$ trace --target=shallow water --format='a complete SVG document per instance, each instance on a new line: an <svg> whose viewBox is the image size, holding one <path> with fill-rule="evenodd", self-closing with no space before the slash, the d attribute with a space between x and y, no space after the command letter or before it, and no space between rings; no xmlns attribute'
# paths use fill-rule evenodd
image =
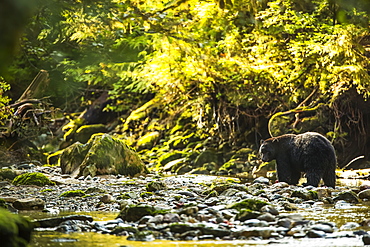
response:
<svg viewBox="0 0 370 247"><path fill-rule="evenodd" d="M311 246L350 247L364 246L360 237L352 238L324 239L315 239L305 238L301 239L285 238L281 240L242 240L224 241L218 240L188 241L168 241L158 240L150 242L127 241L126 237L92 232L66 234L53 231L34 231L30 247L59 246L68 247L72 246L83 247L113 246L122 247L156 246L167 247L209 247L213 246L222 247L240 247L253 246L257 247L261 246L276 247ZM343 225L349 222L354 222L359 223L366 219L370 219L370 203L353 204L345 203L339 203L330 206L319 204L311 206L303 204L299 210L291 213L301 213L306 219L327 222L334 222L340 231L344 231L347 229L340 229ZM75 214L84 215L91 215L95 221L103 221L112 220L116 218L119 212L104 212L100 211L94 212L60 212L56 215L32 211L20 213L34 219L38 219ZM365 184L369 184L369 181L363 180L352 180L346 181L342 180L340 184L350 186L359 186ZM350 232L360 229L369 231L370 228L349 229ZM211 179L209 175L207 178Z"/></svg>
<svg viewBox="0 0 370 247"><path fill-rule="evenodd" d="M321 239L310 239L306 238L302 239L264 240L259 240L255 241L249 240L220 241L215 240L193 241L164 241L158 240L151 242L139 242L126 240L126 237L91 232L66 234L53 231L35 231L32 238L31 247L57 246L70 247L70 246L83 247L113 246L126 247L153 246L173 247L177 246L184 247L209 247L214 246L223 247L268 246L270 247L285 246L283 247L304 245L305 246L329 246L333 247L356 246L364 246L360 238ZM334 206L320 206L307 209L302 208L295 212L301 214L307 219L318 221L335 222L338 228L349 222L359 222L370 218L370 208L369 204L360 204L354 205L346 204ZM73 214L92 215L95 221L101 221L112 220L117 216L118 212L63 212L58 215L61 216ZM42 218L47 218L52 216L39 212L24 212L23 215L27 215L33 219ZM365 228L360 229L369 230Z"/></svg>

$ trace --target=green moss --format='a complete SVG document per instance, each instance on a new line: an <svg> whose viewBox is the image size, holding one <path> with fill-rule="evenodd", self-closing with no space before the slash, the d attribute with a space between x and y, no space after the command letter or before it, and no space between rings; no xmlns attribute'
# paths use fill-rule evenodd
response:
<svg viewBox="0 0 370 247"><path fill-rule="evenodd" d="M85 196L85 192L81 190L75 190L71 191L67 191L62 193L59 197L80 197Z"/></svg>
<svg viewBox="0 0 370 247"><path fill-rule="evenodd" d="M0 198L0 208L4 208L7 209L8 208L6 204L6 201L4 199Z"/></svg>
<svg viewBox="0 0 370 247"><path fill-rule="evenodd" d="M226 207L232 209L236 209L239 211L246 210L255 211L259 211L263 206L268 205L268 203L264 201L256 199L247 199L240 202L235 203L228 206Z"/></svg>
<svg viewBox="0 0 370 247"><path fill-rule="evenodd" d="M75 133L74 137L74 141L78 141L82 143L86 143L90 138L93 134L99 133L103 133L107 132L105 125L101 124L94 124L90 125L84 125L78 128Z"/></svg>
<svg viewBox="0 0 370 247"><path fill-rule="evenodd" d="M162 155L158 158L158 163L162 166L170 162L184 157L184 153L180 151L175 151L171 152L168 152Z"/></svg>
<svg viewBox="0 0 370 247"><path fill-rule="evenodd" d="M31 235L33 228L32 223L27 219L19 215L13 214L8 211L4 209L0 209L0 234L1 246L6 247L27 247L31 239Z"/></svg>
<svg viewBox="0 0 370 247"><path fill-rule="evenodd" d="M152 148L153 146L160 136L160 133L157 131L153 131L155 132L150 132L146 134L139 139L137 143L137 146L143 148Z"/></svg>
<svg viewBox="0 0 370 247"><path fill-rule="evenodd" d="M35 172L33 173L25 173L18 176L13 179L12 183L15 185L33 185L40 186L51 185L55 185L55 182L52 182L48 177L41 173Z"/></svg>

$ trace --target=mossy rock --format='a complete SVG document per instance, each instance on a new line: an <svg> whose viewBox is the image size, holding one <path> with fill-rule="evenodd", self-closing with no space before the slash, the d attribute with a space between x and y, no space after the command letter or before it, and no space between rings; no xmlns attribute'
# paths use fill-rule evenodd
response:
<svg viewBox="0 0 370 247"><path fill-rule="evenodd" d="M140 149L151 149L155 144L158 140L160 136L160 132L156 131L152 132L150 132L141 137L137 142L137 148Z"/></svg>
<svg viewBox="0 0 370 247"><path fill-rule="evenodd" d="M245 221L251 219L255 219L263 213L260 213L260 212L247 209L241 209L236 216L235 219L241 221Z"/></svg>
<svg viewBox="0 0 370 247"><path fill-rule="evenodd" d="M154 192L159 190L163 190L167 188L167 187L163 182L159 181L153 181L149 182L146 186L146 190L149 192Z"/></svg>
<svg viewBox="0 0 370 247"><path fill-rule="evenodd" d="M245 210L256 211L260 211L263 206L268 205L270 205L266 202L261 200L255 199L247 199L240 202L235 203L227 206L227 208L232 209L236 209L239 211Z"/></svg>
<svg viewBox="0 0 370 247"><path fill-rule="evenodd" d="M139 195L138 194L138 193L134 191L129 191L131 192L127 192L122 194L117 197L117 199L137 199L141 196Z"/></svg>
<svg viewBox="0 0 370 247"><path fill-rule="evenodd" d="M299 189L292 191L291 197L295 197L300 198L304 200L313 200L318 199L318 193L316 191L308 190L310 191Z"/></svg>
<svg viewBox="0 0 370 247"><path fill-rule="evenodd" d="M193 174L204 175L208 175L210 174L210 170L209 172L206 168L202 167L198 167L198 168L193 169L189 172L187 173L189 174Z"/></svg>
<svg viewBox="0 0 370 247"><path fill-rule="evenodd" d="M15 185L34 185L38 186L55 185L55 182L53 182L45 175L41 173L35 172L33 173L25 173L18 176L14 178L15 179L11 182Z"/></svg>
<svg viewBox="0 0 370 247"><path fill-rule="evenodd" d="M132 226L117 226L109 233L115 235L119 235L120 233L125 232L137 233L138 231L138 229Z"/></svg>
<svg viewBox="0 0 370 247"><path fill-rule="evenodd" d="M83 143L87 143L93 134L100 133L105 133L107 132L107 128L102 124L93 124L91 125L84 125L78 128L75 133L74 136L73 140L76 141Z"/></svg>
<svg viewBox="0 0 370 247"><path fill-rule="evenodd" d="M11 213L5 209L0 208L0 238L2 247L27 247L31 239L31 234L33 230L33 224L27 219L21 216Z"/></svg>
<svg viewBox="0 0 370 247"><path fill-rule="evenodd" d="M125 208L122 210L117 218L121 218L122 220L131 222L135 222L139 220L144 216L151 215L149 216L154 216L160 214L164 214L168 212L168 210L159 210L154 207L145 205L129 205L131 206Z"/></svg>
<svg viewBox="0 0 370 247"><path fill-rule="evenodd" d="M106 190L99 188L95 187L91 187L87 189L83 192L86 194L91 194L96 193L100 194L102 193L106 193Z"/></svg>
<svg viewBox="0 0 370 247"><path fill-rule="evenodd" d="M160 166L163 166L172 161L177 160L181 158L183 158L187 155L183 152L179 151L172 151L174 152L169 152L164 154L159 157L158 162Z"/></svg>
<svg viewBox="0 0 370 247"><path fill-rule="evenodd" d="M58 164L61 168L61 173L66 174L78 173L79 171L80 166L85 159L88 152L92 145L91 143L85 144L81 144L80 142L76 142L71 145L63 150L58 151ZM51 159L51 156L47 157Z"/></svg>
<svg viewBox="0 0 370 247"><path fill-rule="evenodd" d="M177 159L169 162L164 166L162 168L163 171L170 171L174 173L175 173L177 169L183 165L184 165L188 164L187 159L188 158L179 158L181 159Z"/></svg>
<svg viewBox="0 0 370 247"><path fill-rule="evenodd" d="M245 166L245 162L237 159L232 159L222 165L219 169L219 171L223 171L227 172L227 174L231 175L239 173L246 172L247 170Z"/></svg>
<svg viewBox="0 0 370 247"><path fill-rule="evenodd" d="M192 166L188 165L190 164L185 163L181 163L181 165L177 166L175 170L175 173L179 175L181 175L189 172L193 169Z"/></svg>
<svg viewBox="0 0 370 247"><path fill-rule="evenodd" d="M171 137L171 139L167 142L169 147L172 149L182 149L188 146L189 144L198 140L198 138L195 138L195 134L194 132L183 136L177 136Z"/></svg>
<svg viewBox="0 0 370 247"><path fill-rule="evenodd" d="M232 159L238 159L238 158L246 160L248 159L249 155L253 153L253 149L249 148L242 148L238 150L237 150L233 156L232 155Z"/></svg>
<svg viewBox="0 0 370 247"><path fill-rule="evenodd" d="M20 175L20 172L12 169L0 169L0 179L5 180L12 180L19 175Z"/></svg>
<svg viewBox="0 0 370 247"><path fill-rule="evenodd" d="M220 164L222 161L222 154L218 153L216 150L212 149L207 149L199 154L196 158L194 162L194 167L201 167L205 164L215 162L213 163Z"/></svg>
<svg viewBox="0 0 370 247"><path fill-rule="evenodd" d="M90 175L92 176L110 174L119 174L132 176L143 173L147 173L148 169L140 159L137 153L128 147L124 141L107 134L94 134L86 144L76 143L66 149L60 157L59 162L61 169L63 173L71 174L75 177L80 176L86 176Z"/></svg>
<svg viewBox="0 0 370 247"><path fill-rule="evenodd" d="M70 191L66 191L59 195L59 197L80 197L85 196L85 192L81 190L74 190Z"/></svg>

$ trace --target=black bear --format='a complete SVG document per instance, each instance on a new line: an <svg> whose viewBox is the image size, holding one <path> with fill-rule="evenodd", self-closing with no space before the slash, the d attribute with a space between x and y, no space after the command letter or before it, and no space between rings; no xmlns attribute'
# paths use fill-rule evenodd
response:
<svg viewBox="0 0 370 247"><path fill-rule="evenodd" d="M307 181L306 185L311 185L317 187L322 178L325 185L329 187L335 187L336 176L335 172L336 166L336 156L334 148L328 139L319 133L311 132L307 132L305 133L296 135L294 134L288 134L267 139L262 142L259 151L263 162L267 162L276 159L276 165L278 181L282 182L286 182L289 184L296 185L301 177L302 172L306 174Z"/></svg>

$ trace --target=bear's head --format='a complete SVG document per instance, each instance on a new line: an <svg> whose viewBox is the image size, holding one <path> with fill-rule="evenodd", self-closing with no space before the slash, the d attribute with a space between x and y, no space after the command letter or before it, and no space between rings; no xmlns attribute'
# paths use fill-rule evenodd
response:
<svg viewBox="0 0 370 247"><path fill-rule="evenodd" d="M274 160L276 157L275 153L275 149L271 141L267 140L265 141L263 141L260 147L259 152L261 158L263 162L268 162Z"/></svg>

